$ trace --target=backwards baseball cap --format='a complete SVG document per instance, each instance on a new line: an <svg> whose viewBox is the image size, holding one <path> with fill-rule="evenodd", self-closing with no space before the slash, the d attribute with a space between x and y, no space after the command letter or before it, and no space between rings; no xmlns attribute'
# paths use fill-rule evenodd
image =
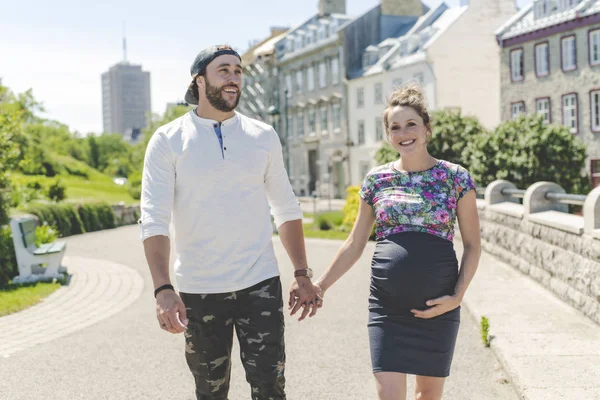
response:
<svg viewBox="0 0 600 400"><path fill-rule="evenodd" d="M196 105L198 104L197 89L195 91L195 81L197 76L204 73L208 64L218 57L224 55L233 55L241 59L240 55L234 50L226 46L218 45L211 46L201 51L196 57L190 69L190 72L193 78L186 92L184 99L189 104Z"/></svg>

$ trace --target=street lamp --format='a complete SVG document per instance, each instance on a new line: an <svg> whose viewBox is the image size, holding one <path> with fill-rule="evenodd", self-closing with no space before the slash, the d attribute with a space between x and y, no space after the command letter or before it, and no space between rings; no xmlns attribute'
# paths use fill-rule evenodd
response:
<svg viewBox="0 0 600 400"><path fill-rule="evenodd" d="M279 124L280 112L277 107L278 106L273 105L268 108L267 112L270 117L275 130L279 132Z"/></svg>
<svg viewBox="0 0 600 400"><path fill-rule="evenodd" d="M285 158L286 170L288 174L292 174L290 172L289 158L290 159L289 133L288 112L288 90L287 86L284 90L284 96L285 106L284 110L285 126L285 149L286 147Z"/></svg>

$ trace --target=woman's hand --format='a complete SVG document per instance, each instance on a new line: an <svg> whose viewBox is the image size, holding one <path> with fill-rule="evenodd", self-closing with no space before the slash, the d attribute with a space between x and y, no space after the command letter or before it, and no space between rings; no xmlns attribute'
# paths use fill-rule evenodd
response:
<svg viewBox="0 0 600 400"><path fill-rule="evenodd" d="M428 319L438 316L453 310L460 306L462 299L455 295L453 296L448 295L435 299L426 301L426 305L432 307L425 310L411 310L415 317L419 318Z"/></svg>

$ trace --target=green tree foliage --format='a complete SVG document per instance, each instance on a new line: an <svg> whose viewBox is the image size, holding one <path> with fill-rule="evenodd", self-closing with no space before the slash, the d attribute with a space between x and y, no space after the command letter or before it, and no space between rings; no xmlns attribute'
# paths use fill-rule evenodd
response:
<svg viewBox="0 0 600 400"><path fill-rule="evenodd" d="M469 145L465 153L468 160L469 169L475 181L480 185L486 185L497 179L511 180L518 188L526 188L537 181L550 181L561 185L567 192L587 194L590 188L589 179L580 174L585 165L586 151L584 144L570 133L568 128L554 124L546 125L541 117L531 116L522 116L520 118L502 123L490 134L477 136Z"/></svg>
<svg viewBox="0 0 600 400"><path fill-rule="evenodd" d="M7 172L14 168L19 155L17 142L23 134L22 129L23 122L28 118L18 100L0 81L0 227L8 222L8 209L11 202L10 187Z"/></svg>

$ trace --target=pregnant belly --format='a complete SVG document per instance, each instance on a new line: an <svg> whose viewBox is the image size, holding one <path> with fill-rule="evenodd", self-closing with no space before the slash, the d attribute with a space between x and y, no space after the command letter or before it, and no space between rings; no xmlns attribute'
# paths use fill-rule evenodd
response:
<svg viewBox="0 0 600 400"><path fill-rule="evenodd" d="M425 301L453 294L458 274L458 264L452 243L446 240L425 233L415 232L403 232L389 237L377 243L376 249L372 263L370 308L382 306L403 315L411 315L410 310L414 308L419 309L427 309Z"/></svg>

